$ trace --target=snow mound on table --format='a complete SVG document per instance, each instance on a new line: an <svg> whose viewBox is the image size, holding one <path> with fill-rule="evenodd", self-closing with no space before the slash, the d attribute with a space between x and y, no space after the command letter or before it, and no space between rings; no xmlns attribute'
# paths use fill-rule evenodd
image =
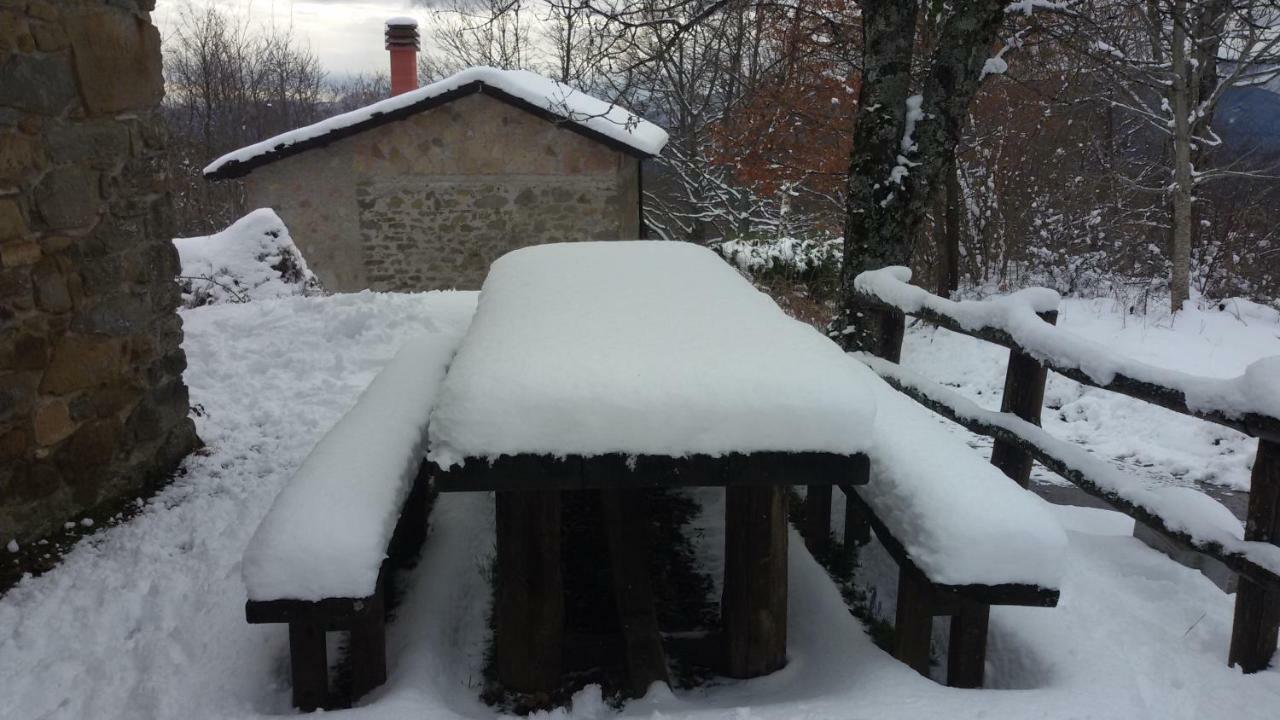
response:
<svg viewBox="0 0 1280 720"><path fill-rule="evenodd" d="M401 509L424 454L427 421L441 379L457 345L437 337L418 337L408 340L388 365L377 375L347 414L322 438L274 502L246 549L242 571L250 601L285 599L316 600L331 597L358 598L373 595L382 561Z"/></svg>
<svg viewBox="0 0 1280 720"><path fill-rule="evenodd" d="M437 82L304 127L292 130L223 155L204 168L203 175L208 176L260 157L283 151L292 146L352 128L394 112L406 109L476 82L533 105L648 155L657 156L666 144L668 137L666 131L618 105L598 99L570 86L524 70L506 70L482 66L469 68Z"/></svg>
<svg viewBox="0 0 1280 720"><path fill-rule="evenodd" d="M445 379L431 423L430 458L446 468L467 458L493 458L504 454L595 455L612 453L675 456L763 451L816 451L853 454L867 447L875 402L864 381L848 373L845 353L814 329L785 315L779 307L709 249L682 242L620 241L553 244L518 249L495 261L484 283L474 323Z"/></svg>
<svg viewBox="0 0 1280 720"><path fill-rule="evenodd" d="M212 235L174 239L174 244L179 254L181 273L178 279L183 298L183 306L188 308L228 302L237 302L319 293L321 286L294 243L284 222L269 207L252 211L221 232Z"/></svg>

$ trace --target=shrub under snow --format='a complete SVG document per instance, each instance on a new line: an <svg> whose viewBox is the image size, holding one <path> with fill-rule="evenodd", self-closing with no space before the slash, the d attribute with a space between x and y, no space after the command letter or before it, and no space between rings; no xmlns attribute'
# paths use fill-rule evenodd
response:
<svg viewBox="0 0 1280 720"><path fill-rule="evenodd" d="M212 235L174 239L181 265L181 273L178 278L183 297L183 306L188 308L220 303L237 303L270 298L318 294L322 288L294 243L283 221L269 207L252 211L221 232Z"/></svg>

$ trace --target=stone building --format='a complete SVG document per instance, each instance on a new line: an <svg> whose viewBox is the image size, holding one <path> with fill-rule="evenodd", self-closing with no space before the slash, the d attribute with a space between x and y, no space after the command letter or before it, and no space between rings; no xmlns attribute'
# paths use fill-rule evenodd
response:
<svg viewBox="0 0 1280 720"><path fill-rule="evenodd" d="M111 2L21 0L0 2L0 549L0 588L7 574L34 556L30 542L61 530L65 522L115 511L119 504L169 477L181 458L198 443L188 412L178 301L176 252L171 243L171 199L167 193L159 103L163 94L159 35L149 20L150 0L115 0Z"/></svg>
<svg viewBox="0 0 1280 720"><path fill-rule="evenodd" d="M327 289L335 291L379 290L478 289L492 260L518 246L558 241L641 237L642 160L660 153L667 133L628 112L528 72L475 68L417 90L394 87L391 99L272 138L214 161L204 174L212 180L243 178L250 207L271 207L281 216L310 266Z"/></svg>

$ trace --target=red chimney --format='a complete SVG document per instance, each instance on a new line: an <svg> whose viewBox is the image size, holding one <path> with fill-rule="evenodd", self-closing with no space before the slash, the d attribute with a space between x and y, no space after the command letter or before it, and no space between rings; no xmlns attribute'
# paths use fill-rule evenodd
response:
<svg viewBox="0 0 1280 720"><path fill-rule="evenodd" d="M395 96L417 88L417 52L419 48L419 36L416 19L405 17L394 17L385 22L385 48L389 51L391 76L391 95Z"/></svg>

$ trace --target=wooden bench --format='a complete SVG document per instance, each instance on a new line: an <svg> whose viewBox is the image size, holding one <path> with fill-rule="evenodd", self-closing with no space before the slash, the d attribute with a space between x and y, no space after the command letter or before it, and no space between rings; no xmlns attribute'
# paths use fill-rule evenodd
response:
<svg viewBox="0 0 1280 720"><path fill-rule="evenodd" d="M324 436L275 500L246 549L243 570L248 597L245 609L247 622L288 624L293 705L305 711L342 706L386 681L385 628L388 594L394 572L411 562L425 538L432 493L424 460L426 422L446 365L456 347L457 337L436 336L411 339L374 379L351 410ZM349 695L330 689L326 633L332 631L347 633L351 684Z"/></svg>
<svg viewBox="0 0 1280 720"><path fill-rule="evenodd" d="M954 436L947 433L927 412L883 382L878 387L875 443L868 449L870 478L864 485L840 484L846 496L845 539L848 545L866 544L872 531L899 567L893 648L894 656L926 676L929 670L933 617L951 616L946 681L952 687L977 688L983 685L990 607L996 605L1051 607L1057 604L1067 538L1044 502L1014 484ZM830 503L805 507L827 517L807 517L807 543L818 526L829 527Z"/></svg>

